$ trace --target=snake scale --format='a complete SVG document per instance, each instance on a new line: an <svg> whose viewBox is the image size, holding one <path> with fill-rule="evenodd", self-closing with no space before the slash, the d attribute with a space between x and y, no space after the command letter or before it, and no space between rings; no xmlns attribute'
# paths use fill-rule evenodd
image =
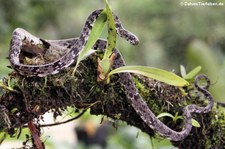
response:
<svg viewBox="0 0 225 149"><path fill-rule="evenodd" d="M26 31L20 28L15 29L13 33L10 45L9 58L12 68L16 71L22 75L27 76L36 76L43 77L50 74L56 74L61 70L69 66L74 62L80 51L84 48L86 43L88 39L94 23L102 11L101 9L95 11L90 14L85 23L82 30L80 37L62 40L45 40L52 44L56 43L56 44L64 46L68 46L70 50L64 55L58 59L52 62L46 64L40 65L27 65L20 62L19 56L21 52L21 48L23 40L25 39L36 44L43 42L38 38L32 35ZM201 92L208 101L208 105L204 107L200 107L194 104L189 105L183 108L184 125L183 129L179 132L173 130L160 121L149 108L147 104L144 102L132 80L132 76L128 73L119 73L120 82L124 89L127 97L133 108L143 121L152 129L158 133L162 136L167 138L173 141L179 141L183 139L188 136L192 128L192 113L206 113L211 111L214 102L212 96L208 90L210 83L209 79L203 74L197 76L194 83L195 86L198 91ZM133 34L123 28L120 21L116 15L114 17L117 33L123 38L124 38L132 44L135 45L139 42L138 38ZM112 68L116 68L126 65L121 55L116 48L114 52L116 56ZM106 47L107 41L100 39L99 38L93 47L93 49L104 50ZM199 80L203 79L208 83L204 86L199 85Z"/></svg>

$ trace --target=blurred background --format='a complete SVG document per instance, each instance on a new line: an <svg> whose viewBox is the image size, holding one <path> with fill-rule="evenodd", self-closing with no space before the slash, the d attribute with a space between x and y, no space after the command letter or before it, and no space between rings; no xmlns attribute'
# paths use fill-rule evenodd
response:
<svg viewBox="0 0 225 149"><path fill-rule="evenodd" d="M109 0L112 9L119 17L125 28L136 34L140 40L140 44L134 47L119 37L117 46L123 55L128 65L143 65L160 68L180 74L180 65L185 66L187 72L200 65L203 67L202 72L208 75L212 81L211 90L216 101L225 102L225 82L224 78L225 74L225 21L224 17L225 11L225 3L221 0L201 0L201 2L222 2L224 6L187 6L181 5L181 2L198 2L197 0L175 1L165 0L161 1L155 0ZM59 39L77 37L80 33L86 18L94 9L104 8L103 0L23 0L19 1L15 0L0 0L0 79L12 71L6 67L10 63L7 59L11 35L15 28L21 27L35 35L47 39ZM140 132L136 129L125 125L124 123L118 122L118 131L109 123L103 128L107 130L107 144L106 149L111 148L126 149L124 148L136 149L153 148L157 149L172 148L166 140L152 140L146 135ZM90 116L87 114L84 119L77 122L64 125L57 127L48 128L44 133L46 142L49 146L46 148L63 149L75 149L94 148L82 145L83 143L75 143L77 136L74 129L75 125L81 129L80 126L92 125L94 130L101 126L100 123L101 117ZM58 132L62 127L65 136L57 140L53 140L63 134L52 132ZM2 145L9 145L15 141L10 139ZM106 38L106 32L102 37ZM96 147L95 148L101 148L101 145Z"/></svg>

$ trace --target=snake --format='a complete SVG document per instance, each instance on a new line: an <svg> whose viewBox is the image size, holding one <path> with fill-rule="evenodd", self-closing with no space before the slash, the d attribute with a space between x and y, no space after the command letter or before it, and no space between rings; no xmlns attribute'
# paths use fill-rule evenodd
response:
<svg viewBox="0 0 225 149"><path fill-rule="evenodd" d="M12 68L21 75L29 77L31 76L46 77L44 76L55 74L59 72L63 69L70 66L76 59L79 54L79 52L83 50L86 44L88 39L94 23L99 16L103 10L99 9L92 12L88 17L83 27L80 35L78 38L74 38L59 40L45 40L50 44L57 44L60 46L69 48L68 52L58 59L52 62L46 64L36 65L27 65L20 62L19 56L21 52L21 47L24 39L28 40L35 44L40 44L44 41L21 28L18 28L13 31L11 42L10 41L9 59ZM124 89L127 99L137 114L142 120L145 124L156 132L163 137L167 138L173 141L178 141L182 140L188 136L192 128L192 113L205 113L210 112L212 108L214 103L213 98L211 94L208 90L210 83L210 81L206 75L202 74L198 75L195 80L194 85L197 90L203 94L205 98L208 102L207 106L203 107L193 104L187 105L183 110L184 125L182 131L177 131L173 130L166 125L158 119L148 106L146 102L142 98L137 89L132 79L132 74L125 72L127 73L118 73L119 78L121 85ZM126 30L122 25L118 17L114 13L114 19L117 33L120 37L124 38L133 45L136 45L140 42L136 35ZM115 69L126 65L124 60L122 56L117 48L114 49L115 58L111 69ZM92 49L103 51L106 47L107 41L103 39L98 39ZM204 86L199 85L199 81L203 79L206 81L206 85Z"/></svg>

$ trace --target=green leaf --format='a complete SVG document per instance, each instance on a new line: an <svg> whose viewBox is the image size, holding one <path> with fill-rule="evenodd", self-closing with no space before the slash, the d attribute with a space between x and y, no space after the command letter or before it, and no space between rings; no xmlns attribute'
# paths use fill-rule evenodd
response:
<svg viewBox="0 0 225 149"><path fill-rule="evenodd" d="M177 111L173 119L174 123L175 122L179 119L183 119L183 117L178 115L179 113Z"/></svg>
<svg viewBox="0 0 225 149"><path fill-rule="evenodd" d="M157 117L158 119L164 117L169 117L173 119L174 119L174 116L172 114L164 112L165 113L160 113Z"/></svg>
<svg viewBox="0 0 225 149"><path fill-rule="evenodd" d="M107 1L108 0L104 0L106 5L107 20L108 24L108 32L107 45L102 61L101 59L101 63L103 70L103 71L106 76L109 71L111 66L109 65L111 64L110 61L110 56L111 56L116 45L116 39L117 35L116 28L114 20L114 17L110 7Z"/></svg>
<svg viewBox="0 0 225 149"><path fill-rule="evenodd" d="M184 78L184 79L189 80L193 79L201 70L203 68L201 66L197 66L197 67L190 71Z"/></svg>
<svg viewBox="0 0 225 149"><path fill-rule="evenodd" d="M104 27L106 23L107 14L106 16L106 10L104 9L101 13L99 17L96 20L92 28L92 30L90 34L87 42L84 48L79 54L76 65L73 71L73 76L75 73L76 69L81 61L87 57L95 52L95 51L91 49L101 35L103 31Z"/></svg>
<svg viewBox="0 0 225 149"><path fill-rule="evenodd" d="M174 117L172 114L166 112L164 113L160 113L157 117L157 118L166 117L166 116L172 118L175 123L178 119L183 119L183 117L182 116L178 116L178 111L175 115Z"/></svg>
<svg viewBox="0 0 225 149"><path fill-rule="evenodd" d="M107 20L108 22L108 42L107 46L103 59L109 59L109 58L113 52L114 49L116 45L116 40L117 34L115 24L114 17L110 7L107 1L108 0L104 0L106 5Z"/></svg>
<svg viewBox="0 0 225 149"><path fill-rule="evenodd" d="M15 92L15 91L12 87L8 86L4 85L1 79L0 81L0 87L4 89L8 89L7 90ZM8 85L10 84L8 81Z"/></svg>
<svg viewBox="0 0 225 149"><path fill-rule="evenodd" d="M192 125L195 127L200 127L200 124L194 119L192 119Z"/></svg>
<svg viewBox="0 0 225 149"><path fill-rule="evenodd" d="M101 65L105 76L109 71L111 62L110 63L110 59L102 59L101 61Z"/></svg>
<svg viewBox="0 0 225 149"><path fill-rule="evenodd" d="M118 73L128 72L131 73L136 73L153 79L166 83L170 85L177 86L187 86L190 84L187 81L182 78L171 72L170 72L160 69L152 67L140 66L124 66L113 70L109 73L108 78L109 79L111 75Z"/></svg>
<svg viewBox="0 0 225 149"><path fill-rule="evenodd" d="M14 114L17 110L18 112L18 108L13 108L10 112Z"/></svg>
<svg viewBox="0 0 225 149"><path fill-rule="evenodd" d="M186 75L186 70L184 66L182 65L180 65L180 69L181 75L184 79Z"/></svg>
<svg viewBox="0 0 225 149"><path fill-rule="evenodd" d="M174 117L172 114L168 113L164 112L166 113L160 113L157 117L158 119L164 117L168 117L172 118L175 123L178 119L183 119L183 117L182 116L178 116L177 113ZM192 119L192 126L196 127L200 127L200 124L194 119Z"/></svg>

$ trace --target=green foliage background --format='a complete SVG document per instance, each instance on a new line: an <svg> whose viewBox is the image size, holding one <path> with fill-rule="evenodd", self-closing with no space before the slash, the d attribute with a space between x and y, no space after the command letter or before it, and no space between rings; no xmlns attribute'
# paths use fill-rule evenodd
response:
<svg viewBox="0 0 225 149"><path fill-rule="evenodd" d="M162 0L111 0L109 2L113 11L117 14L125 27L137 35L140 40L140 44L135 47L123 40L118 40L118 46L124 56L125 59L128 64L148 65L146 66L156 67L179 73L179 65L182 64L189 70L199 65L203 67L202 72L207 74L211 78L212 84L211 90L216 100L225 102L225 82L224 78L225 74L225 21L224 16L225 12L225 2L218 0L212 2L223 2L224 6L181 6L180 1ZM84 22L87 16L95 9L104 8L103 0L19 0L0 0L0 78L8 74L11 70L5 67L10 63L4 58L8 56L9 45L12 31L18 27L24 28L35 35L47 39L58 39L75 37L79 36ZM208 0L202 0L203 3ZM193 3L198 1L192 0ZM106 34L102 36L107 37Z"/></svg>

